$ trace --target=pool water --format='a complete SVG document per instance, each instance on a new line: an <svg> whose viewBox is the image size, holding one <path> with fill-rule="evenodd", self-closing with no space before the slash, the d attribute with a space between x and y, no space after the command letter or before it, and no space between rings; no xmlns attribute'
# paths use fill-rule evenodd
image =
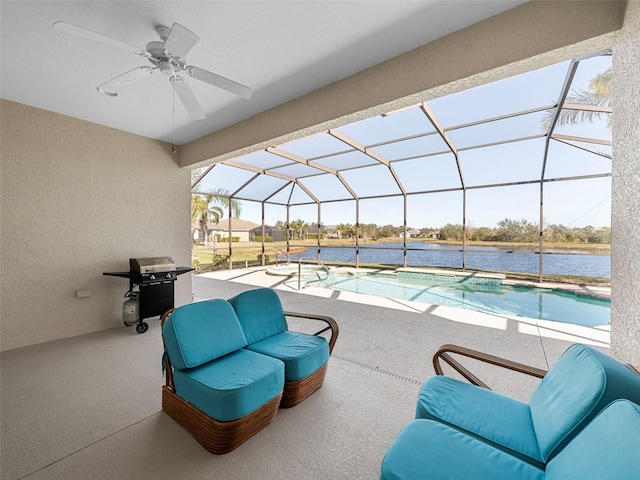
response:
<svg viewBox="0 0 640 480"><path fill-rule="evenodd" d="M608 325L610 321L610 300L582 295L555 289L546 289L521 286L454 283L436 284L414 279L400 279L394 275L379 274L354 275L350 274L332 274L325 281L309 282L306 286L316 286L351 292L389 297L432 304L451 306L496 314L521 316L536 319L550 320L592 327Z"/></svg>

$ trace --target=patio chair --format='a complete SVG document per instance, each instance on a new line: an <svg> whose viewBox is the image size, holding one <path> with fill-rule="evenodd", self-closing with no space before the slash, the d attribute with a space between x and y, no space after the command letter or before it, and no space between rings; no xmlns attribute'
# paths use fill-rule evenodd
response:
<svg viewBox="0 0 640 480"><path fill-rule="evenodd" d="M421 419L411 421L400 433L388 449L381 465L380 480L465 480L469 479L480 480L610 480L635 480L640 478L640 459L637 442L640 429L640 406L627 400L616 400L606 407L581 431L543 468L522 460L482 440L437 421Z"/></svg>
<svg viewBox="0 0 640 480"><path fill-rule="evenodd" d="M588 346L575 344L568 349L548 372L470 349L446 344L435 353L433 361L437 375L426 380L421 388L417 404L415 418L433 420L471 436L492 447L542 469L608 404L617 399L627 399L640 405L640 377L637 371ZM537 377L542 379L526 403L492 391L480 380L454 358L452 353ZM443 375L441 360L449 364L472 384Z"/></svg>
<svg viewBox="0 0 640 480"><path fill-rule="evenodd" d="M285 363L285 380L284 391L280 407L285 408L296 406L322 386L326 373L329 359L339 333L339 328L334 319L328 316L284 311L277 293L269 288L259 288L238 294L229 300L236 312L248 342L246 349L276 358ZM313 335L289 331L286 316L321 321L328 325ZM321 335L329 330L331 335L328 341Z"/></svg>
<svg viewBox="0 0 640 480"><path fill-rule="evenodd" d="M169 311L162 316L162 335L165 348L164 365L166 372L166 383L162 389L162 409L186 430L210 452L218 454L226 453L236 448L271 422L277 413L284 386L284 364L279 360L245 349L247 342L239 322L231 305L224 300L212 300L182 306Z"/></svg>

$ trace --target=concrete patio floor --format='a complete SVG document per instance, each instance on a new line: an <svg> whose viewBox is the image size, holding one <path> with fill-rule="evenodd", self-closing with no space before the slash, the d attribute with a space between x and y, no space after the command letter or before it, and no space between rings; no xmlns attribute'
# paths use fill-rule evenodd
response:
<svg viewBox="0 0 640 480"><path fill-rule="evenodd" d="M294 408L281 410L270 425L233 452L220 456L210 454L160 409L162 343L159 322L151 319L148 332L138 336L133 328L117 327L99 332L5 352L1 356L1 477L8 480L73 479L281 479L377 479L383 454L402 427L412 419L420 384L433 373L431 357L441 344L455 343L543 368L551 366L572 342L588 343L608 352L608 330L492 315L452 308L311 288L297 292L286 278L267 276L262 268L255 268L193 275L194 300L226 298L256 286L270 286L277 291L286 310L320 313L334 317L341 328L323 388ZM478 364L473 368L493 389L526 401L538 381ZM289 323L292 330L312 331L302 320Z"/></svg>

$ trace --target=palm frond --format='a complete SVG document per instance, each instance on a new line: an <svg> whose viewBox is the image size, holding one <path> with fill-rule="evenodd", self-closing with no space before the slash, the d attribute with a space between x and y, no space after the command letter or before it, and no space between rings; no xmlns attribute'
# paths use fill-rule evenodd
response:
<svg viewBox="0 0 640 480"><path fill-rule="evenodd" d="M209 204L217 205L228 210L229 206L231 205L232 216L236 218L240 217L242 209L241 203L234 199L229 199L229 191L221 187L197 192L208 200Z"/></svg>
<svg viewBox="0 0 640 480"><path fill-rule="evenodd" d="M611 107L612 103L612 92L611 88L612 80L612 70L610 66L604 71L596 75L590 82L588 87L588 91L582 90L572 90L571 94L566 97L565 103L589 106L606 107ZM606 119L607 127L611 131L611 113L597 112L589 110L562 109L558 117L556 126L563 126L579 124L595 121L602 118ZM547 111L541 121L541 126L544 131L548 130L550 123L556 112L557 107Z"/></svg>
<svg viewBox="0 0 640 480"><path fill-rule="evenodd" d="M590 81L589 85L589 89L593 96L599 99L606 99L610 101L612 97L612 71L611 66L603 72L598 74Z"/></svg>
<svg viewBox="0 0 640 480"><path fill-rule="evenodd" d="M563 109L558 117L557 126L562 126L580 124L589 122L590 123L598 119L605 118L609 130L611 125L611 113L598 112L590 110L585 110ZM567 97L564 103L590 106L603 107L611 107L611 97L599 97L591 92L579 91Z"/></svg>

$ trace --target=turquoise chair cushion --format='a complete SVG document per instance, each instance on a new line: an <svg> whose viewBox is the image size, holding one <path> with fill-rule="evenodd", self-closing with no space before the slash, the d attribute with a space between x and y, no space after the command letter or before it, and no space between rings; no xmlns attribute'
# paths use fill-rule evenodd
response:
<svg viewBox="0 0 640 480"><path fill-rule="evenodd" d="M249 344L255 343L282 332L286 331L288 327L282 306L278 296L275 291L267 288L261 288L244 292L229 299L229 303L232 305L241 323L246 339Z"/></svg>
<svg viewBox="0 0 640 480"><path fill-rule="evenodd" d="M448 426L431 420L417 419L407 424L390 446L382 462L380 480L417 480L421 479L438 480L515 480L544 480L544 471L532 465ZM580 477L563 477L567 479Z"/></svg>
<svg viewBox="0 0 640 480"><path fill-rule="evenodd" d="M609 405L590 423L555 457L547 465L546 476L547 480L564 480L569 479L592 480L610 479L623 480L635 480L640 479L640 448L638 442L640 438L640 406L625 400L618 400Z"/></svg>
<svg viewBox="0 0 640 480"><path fill-rule="evenodd" d="M542 458L546 463L552 458L589 422L604 408L616 399L625 398L640 405L640 378L623 364L600 352L584 345L577 344L570 347L556 363L532 394L529 402L533 424Z"/></svg>
<svg viewBox="0 0 640 480"><path fill-rule="evenodd" d="M247 342L237 317L231 305L224 300L212 300L185 305L177 308L165 320L162 328L162 332L166 350L173 367L178 370L196 367L245 346Z"/></svg>
<svg viewBox="0 0 640 480"><path fill-rule="evenodd" d="M256 352L274 357L284 362L285 366L285 381L295 381L303 379L316 371L329 361L329 347L326 339L318 336L294 332L285 331L255 343L250 344L246 348Z"/></svg>
<svg viewBox="0 0 640 480"><path fill-rule="evenodd" d="M543 465L528 405L504 395L446 376L434 376L426 380L421 389L414 418L435 420L453 427L473 436L479 437L496 447L540 467Z"/></svg>
<svg viewBox="0 0 640 480"><path fill-rule="evenodd" d="M176 370L173 375L177 395L191 403L210 417L219 421L232 421L250 414L274 398L284 389L284 364L278 360L245 349L241 349L205 364L188 370Z"/></svg>

